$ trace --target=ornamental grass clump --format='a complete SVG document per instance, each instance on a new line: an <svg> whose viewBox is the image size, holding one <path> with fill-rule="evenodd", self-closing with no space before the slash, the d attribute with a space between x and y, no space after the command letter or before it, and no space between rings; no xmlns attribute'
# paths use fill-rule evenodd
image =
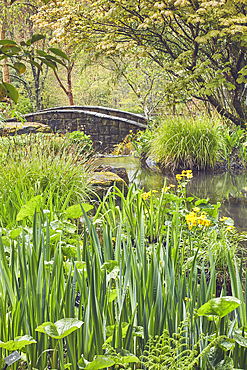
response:
<svg viewBox="0 0 247 370"><path fill-rule="evenodd" d="M223 157L224 141L221 131L221 123L217 118L211 119L205 116L200 117L177 117L164 120L158 127L152 140L149 154L155 157L156 161L163 167L173 171L179 168L202 169L210 168L214 167L215 163Z"/></svg>
<svg viewBox="0 0 247 370"><path fill-rule="evenodd" d="M81 154L81 146L79 151L76 145L70 145L67 138L59 138L55 135L31 135L11 139L3 140L0 144L0 151L2 151L2 157L0 157L0 205L4 210L4 214L2 217L3 224L14 219L20 208L25 204L33 197L38 195L42 195L45 202L56 205L56 211L59 211L64 203L68 206L82 202L88 197L89 188L88 184L92 161L88 158L88 154Z"/></svg>

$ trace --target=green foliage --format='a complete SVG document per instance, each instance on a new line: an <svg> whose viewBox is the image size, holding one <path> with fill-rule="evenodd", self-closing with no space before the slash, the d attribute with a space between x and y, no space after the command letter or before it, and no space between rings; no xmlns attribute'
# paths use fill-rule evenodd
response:
<svg viewBox="0 0 247 370"><path fill-rule="evenodd" d="M128 56L130 51L137 53L139 57L147 57L161 67L167 76L166 85L166 94L171 104L182 101L186 95L197 97L215 107L220 114L244 128L247 110L245 102L245 95L246 69L245 56L247 48L245 23L246 19L246 0L241 0L229 2L190 1L174 0L167 2L158 2L154 0L143 0L139 2L135 0L117 0L109 4L108 0L93 0L79 7L68 0L62 6L58 3L55 8L53 4L41 9L38 16L40 25L45 24L58 29L56 36L57 40L69 39L74 45L83 44L83 49L89 51L96 50L100 55L104 54L111 57Z"/></svg>
<svg viewBox="0 0 247 370"><path fill-rule="evenodd" d="M36 331L46 334L50 337L58 340L56 345L54 349L52 367L54 370L55 364L56 349L58 345L60 340L66 337L72 333L77 330L82 326L83 322L75 318L63 318L65 319L61 319L54 323L48 322L46 322L36 328ZM63 368L63 365L61 365L61 368Z"/></svg>
<svg viewBox="0 0 247 370"><path fill-rule="evenodd" d="M229 256L228 267L232 280L232 294L243 302L231 315L223 317L220 324L194 312L215 296L217 291L216 269L212 255L202 264L199 256L199 249L195 252L189 240L189 229L186 217L191 212L186 208L195 206L194 199L186 197L186 185L175 192L174 188L165 186L158 198L153 191L146 193L131 186L126 196L116 186L109 190L90 219L86 212L90 207L64 208L65 217L53 219L47 210L37 206L37 211L28 225L25 225L25 217L21 220L23 227L13 228L8 239L4 236L0 238L0 324L2 342L21 335L30 335L38 342L26 347L27 362L31 368L43 370L52 362L52 369L64 369L70 365L73 370L80 368L99 368L109 363L127 368L129 363L137 362L144 350L149 351L151 341L155 350L149 355L144 351L145 365L158 367L164 360L164 366L175 368L177 363L181 368L191 368L198 363L202 368L206 369L206 357L214 358L211 350L221 345L225 333L231 339L237 330L246 324L245 300L243 296L243 269L239 270L237 264L234 267ZM209 225L199 223L191 228L200 229L197 240L198 245L201 238L215 227L217 221L217 206L208 206L207 218ZM75 226L65 218L83 215L83 225L80 225L81 234L75 235L75 241L68 246L65 231L62 228ZM192 176L191 171L184 171L180 184L187 183ZM39 204L40 198L33 199L22 211L30 207L33 213L35 203ZM240 361L235 349L231 349L230 359L237 357L235 363ZM63 252L65 247L70 250L66 259ZM228 360L223 353L219 362ZM196 199L198 207L205 204ZM66 323L58 330L59 323ZM51 334L48 341L45 334ZM0 351L0 358L6 355ZM5 209L1 208L1 218ZM72 332L69 331L75 327L78 329ZM223 286L223 295L225 296L225 286ZM239 343L246 342L237 338ZM64 347L61 338L64 336Z"/></svg>
<svg viewBox="0 0 247 370"><path fill-rule="evenodd" d="M0 127L4 127L6 118L16 118L16 120L22 122L20 123L24 123L25 121L17 106L13 106L15 107L13 109L10 104L4 103L0 103Z"/></svg>
<svg viewBox="0 0 247 370"><path fill-rule="evenodd" d="M200 359L204 357L209 352L212 347L216 345L219 340L215 340L209 344L200 352L200 345L202 338L200 338L194 345L192 350L188 343L189 332L188 328L189 322L189 318L180 323L177 329L177 333L170 336L168 330L164 330L161 336L150 337L145 346L142 357L142 363L145 369L151 369L155 370L164 369L169 369L173 370L182 369L186 370L193 369L199 364Z"/></svg>
<svg viewBox="0 0 247 370"><path fill-rule="evenodd" d="M227 315L238 307L241 303L241 301L234 297L228 296L226 297L214 298L205 303L205 304L198 309L197 314L197 315L202 316L210 316L208 315L218 316L221 318Z"/></svg>
<svg viewBox="0 0 247 370"><path fill-rule="evenodd" d="M37 201L43 205L48 204L55 206L56 211L60 211L68 206L82 202L87 198L90 190L88 184L91 165L88 157L90 153L81 154L83 147L78 148L76 145L71 145L68 138L62 138L52 135L27 135L10 138L2 138L0 142L0 153L3 155L0 158L0 202L3 212L1 219L1 223L6 226L15 220L17 214L24 205L27 209L18 214L18 220L22 219L28 216L33 216ZM28 203L29 201L33 203L32 207Z"/></svg>
<svg viewBox="0 0 247 370"><path fill-rule="evenodd" d="M152 140L150 153L154 156L156 160L166 168L173 170L180 168L203 169L214 167L216 161L221 159L224 142L221 132L221 123L215 118L213 121L205 116L193 118L179 117L171 119L165 119L158 127Z"/></svg>
<svg viewBox="0 0 247 370"><path fill-rule="evenodd" d="M70 133L69 134L69 143L74 144L75 144L80 151L81 154L90 151L92 151L92 141L90 138L90 136L86 135L84 132L80 131L74 131Z"/></svg>
<svg viewBox="0 0 247 370"><path fill-rule="evenodd" d="M9 351L14 351L22 349L24 347L33 343L38 343L32 337L28 335L23 335L25 336L22 336L14 338L14 340L11 340L5 343L0 341L0 348L3 348Z"/></svg>

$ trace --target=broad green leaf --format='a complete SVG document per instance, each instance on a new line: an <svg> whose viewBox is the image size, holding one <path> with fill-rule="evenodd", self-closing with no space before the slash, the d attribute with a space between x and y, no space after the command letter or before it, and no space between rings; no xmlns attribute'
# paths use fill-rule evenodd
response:
<svg viewBox="0 0 247 370"><path fill-rule="evenodd" d="M41 72L42 70L42 66L38 63L34 61L30 60L29 62L33 65L37 67Z"/></svg>
<svg viewBox="0 0 247 370"><path fill-rule="evenodd" d="M14 239L21 234L22 230L22 227L20 227L16 229L10 231L9 235L11 239Z"/></svg>
<svg viewBox="0 0 247 370"><path fill-rule="evenodd" d="M3 348L9 351L12 351L19 350L27 345L34 343L37 343L35 339L28 335L23 335L25 336L20 336L13 339L15 340L11 340L7 342L1 342L0 340L0 348Z"/></svg>
<svg viewBox="0 0 247 370"><path fill-rule="evenodd" d="M4 85L2 84L0 84L0 101L1 101L5 98L7 91Z"/></svg>
<svg viewBox="0 0 247 370"><path fill-rule="evenodd" d="M4 40L0 40L0 45L17 45L17 43L15 41L7 39L2 39Z"/></svg>
<svg viewBox="0 0 247 370"><path fill-rule="evenodd" d="M56 55L62 57L64 59L69 60L68 56L62 51L60 49L54 48L49 48L50 51Z"/></svg>
<svg viewBox="0 0 247 370"><path fill-rule="evenodd" d="M17 103L19 97L19 93L18 92L14 86L8 83L5 82L3 83L6 89L6 95L12 100L16 103Z"/></svg>
<svg viewBox="0 0 247 370"><path fill-rule="evenodd" d="M90 362L85 359L83 355L82 356L78 362L78 366L80 369L84 369Z"/></svg>
<svg viewBox="0 0 247 370"><path fill-rule="evenodd" d="M235 347L235 343L234 339L228 338L224 339L219 342L219 347L223 349L224 351L228 351L234 348Z"/></svg>
<svg viewBox="0 0 247 370"><path fill-rule="evenodd" d="M117 297L117 289L112 289L109 293L109 297L108 302L110 303L114 301Z"/></svg>
<svg viewBox="0 0 247 370"><path fill-rule="evenodd" d="M42 50L37 49L36 52L39 56L44 57L46 57L48 54Z"/></svg>
<svg viewBox="0 0 247 370"><path fill-rule="evenodd" d="M85 369L90 370L96 370L105 368L110 367L115 365L115 362L110 358L106 356L102 355L98 355L93 361L86 365Z"/></svg>
<svg viewBox="0 0 247 370"><path fill-rule="evenodd" d="M46 334L51 337L55 339L61 339L67 336L74 331L78 329L82 326L83 322L77 319L73 318L63 318L65 319L61 319L54 323L48 322L46 322L36 328L35 330Z"/></svg>
<svg viewBox="0 0 247 370"><path fill-rule="evenodd" d="M92 209L93 209L93 206L89 204L85 203L81 204L79 204L71 206L65 210L66 216L68 218L75 219L81 217L83 214L82 208L80 207L83 207L84 211L87 212Z"/></svg>
<svg viewBox="0 0 247 370"><path fill-rule="evenodd" d="M14 67L18 72L18 76L25 72L26 71L26 67L25 64L24 64L20 62L16 62L14 63Z"/></svg>
<svg viewBox="0 0 247 370"><path fill-rule="evenodd" d="M39 195L30 199L26 204L22 206L17 216L16 220L19 221L20 221L26 218L26 217L33 216L35 212L36 208L39 208L41 204L42 200L42 197Z"/></svg>
<svg viewBox="0 0 247 370"><path fill-rule="evenodd" d="M42 57L38 57L38 60L39 58L42 62L55 71L57 67L56 65L57 64L51 61L49 61Z"/></svg>
<svg viewBox="0 0 247 370"><path fill-rule="evenodd" d="M210 300L199 308L197 312L198 316L204 316L213 315L218 316L221 318L225 316L234 310L241 304L240 300L234 297L230 296L225 296L227 297L214 298Z"/></svg>
<svg viewBox="0 0 247 370"><path fill-rule="evenodd" d="M227 356L225 358L218 363L216 365L214 369L215 370L234 370L234 364L232 358L231 358Z"/></svg>
<svg viewBox="0 0 247 370"><path fill-rule="evenodd" d="M33 44L35 42L39 41L43 39L45 39L46 36L44 35L38 34L34 34L31 39L31 44Z"/></svg>
<svg viewBox="0 0 247 370"><path fill-rule="evenodd" d="M126 364L131 363L138 363L141 361L138 358L127 350L125 349L117 349L116 352L122 356L122 362Z"/></svg>
<svg viewBox="0 0 247 370"><path fill-rule="evenodd" d="M237 343L242 347L243 347L247 348L247 338L243 337L242 335L238 333L234 333L233 338L236 342Z"/></svg>

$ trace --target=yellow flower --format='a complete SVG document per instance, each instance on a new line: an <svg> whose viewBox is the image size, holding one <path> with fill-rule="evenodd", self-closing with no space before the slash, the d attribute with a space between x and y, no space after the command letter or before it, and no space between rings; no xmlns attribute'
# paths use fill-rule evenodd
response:
<svg viewBox="0 0 247 370"><path fill-rule="evenodd" d="M200 208L199 207L195 207L194 209L193 207L193 211L197 213L200 212Z"/></svg>
<svg viewBox="0 0 247 370"><path fill-rule="evenodd" d="M193 174L191 173L187 173L186 176L188 179L193 177Z"/></svg>
<svg viewBox="0 0 247 370"><path fill-rule="evenodd" d="M231 225L227 227L226 231L233 232L235 228L235 227Z"/></svg>
<svg viewBox="0 0 247 370"><path fill-rule="evenodd" d="M228 217L223 217L219 220L222 222L223 222L229 219Z"/></svg>
<svg viewBox="0 0 247 370"><path fill-rule="evenodd" d="M182 178L181 174L177 174L176 177L177 180L181 180Z"/></svg>
<svg viewBox="0 0 247 370"><path fill-rule="evenodd" d="M171 187L169 188L174 188L176 186L172 184L168 185Z"/></svg>

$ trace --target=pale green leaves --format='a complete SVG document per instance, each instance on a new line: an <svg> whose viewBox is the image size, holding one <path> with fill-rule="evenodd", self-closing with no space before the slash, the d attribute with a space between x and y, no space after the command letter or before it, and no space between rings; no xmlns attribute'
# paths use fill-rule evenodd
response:
<svg viewBox="0 0 247 370"><path fill-rule="evenodd" d="M33 216L35 212L36 208L40 207L41 205L42 199L41 194L30 199L26 204L22 206L18 214L17 215L17 221L21 221L30 216Z"/></svg>
<svg viewBox="0 0 247 370"><path fill-rule="evenodd" d="M37 195L37 196L31 198L26 204L22 206L19 212L18 212L16 220L21 221L28 217L33 217L36 209L38 212L39 210L42 205L43 199L41 195ZM65 211L64 218L76 219L83 215L82 206L85 212L87 212L93 209L93 206L87 203L82 203L84 204L79 204L68 207ZM60 227L59 222L58 220L52 222L51 224L51 228L55 230L59 227ZM70 226L73 227L73 225Z"/></svg>
<svg viewBox="0 0 247 370"><path fill-rule="evenodd" d="M10 98L12 100L16 103L17 102L19 97L19 93L18 92L14 86L8 83L5 82L0 84L0 101L1 101L6 97Z"/></svg>
<svg viewBox="0 0 247 370"><path fill-rule="evenodd" d="M197 312L198 316L208 316L212 315L217 316L221 318L225 316L237 308L241 303L241 301L237 298L230 296L225 296L227 297L214 298L210 300L199 308Z"/></svg>
<svg viewBox="0 0 247 370"><path fill-rule="evenodd" d="M140 361L136 356L132 354L128 351L124 349L116 349L118 350L114 350L115 354L100 355L96 356L94 360L88 364L83 357L78 361L78 365L80 369L91 370L97 370L117 365L125 367L130 363L139 363Z"/></svg>
<svg viewBox="0 0 247 370"><path fill-rule="evenodd" d="M88 211L93 209L93 206L89 204L85 203L81 204L79 204L71 206L68 208L67 208L65 212L67 217L72 219L76 219L84 215L83 214L82 208L83 208L85 212L89 212Z"/></svg>
<svg viewBox="0 0 247 370"><path fill-rule="evenodd" d="M13 340L11 340L7 342L1 342L0 340L0 348L7 349L5 350L12 351L19 350L26 346L30 344L37 343L32 337L28 335L23 335L25 336L21 336L17 337Z"/></svg>
<svg viewBox="0 0 247 370"><path fill-rule="evenodd" d="M55 339L61 339L67 336L71 333L78 329L82 326L83 322L77 319L71 318L63 318L65 319L61 319L54 323L50 322L46 322L36 328L36 331L47 334L49 336Z"/></svg>

